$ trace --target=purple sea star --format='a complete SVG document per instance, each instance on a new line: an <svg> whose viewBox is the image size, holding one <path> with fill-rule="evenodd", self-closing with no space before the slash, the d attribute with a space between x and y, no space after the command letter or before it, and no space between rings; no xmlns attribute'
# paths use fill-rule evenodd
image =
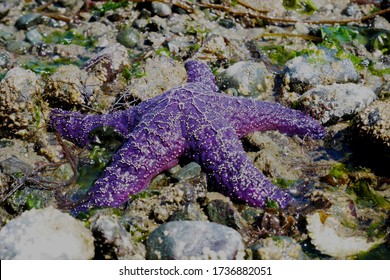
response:
<svg viewBox="0 0 390 280"><path fill-rule="evenodd" d="M95 206L105 206L118 207L129 199L129 195L137 193L147 188L151 179L161 172L177 165L181 156L198 163L207 175L208 181L222 193L234 199L239 199L253 206L264 207L267 199L276 201L281 208L286 207L292 198L285 192L273 185L253 164L246 156L240 138L253 131L277 130L289 134L308 135L315 139L322 138L325 133L323 127L315 120L301 112L284 107L278 104L239 97L232 97L218 92L214 77L208 65L198 61L188 61L186 65L188 76L188 83L142 103L125 111L119 111L103 115L84 115L78 112L64 111L60 109L54 109L50 117L52 125L62 137L82 147L90 145L90 132L99 127L110 126L124 137L124 143L113 157L110 165L106 167L101 176L88 191L85 199L81 200L73 211L76 213Z"/></svg>

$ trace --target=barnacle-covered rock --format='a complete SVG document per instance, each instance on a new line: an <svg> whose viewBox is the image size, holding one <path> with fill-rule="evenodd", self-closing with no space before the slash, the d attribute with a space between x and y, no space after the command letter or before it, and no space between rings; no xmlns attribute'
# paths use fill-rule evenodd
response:
<svg viewBox="0 0 390 280"><path fill-rule="evenodd" d="M119 44L114 45L106 48L101 51L85 63L83 69L90 73L94 74L101 82L106 83L112 82L117 76L124 68L124 67L129 65L128 54L127 49L123 46Z"/></svg>
<svg viewBox="0 0 390 280"><path fill-rule="evenodd" d="M369 88L359 85L351 83L347 83L345 84L319 85L309 90L303 94L299 100L300 104L314 117L319 120L324 124L326 123L335 121L341 118L345 118L360 112L376 99L375 93Z"/></svg>
<svg viewBox="0 0 390 280"><path fill-rule="evenodd" d="M384 242L384 238L373 238L368 236L366 232L356 229L352 229L346 226L335 216L328 216L323 213L317 212L307 217L307 229L312 242L316 247L320 251L323 253L339 259L343 259L352 257L357 254L368 251L374 247Z"/></svg>
<svg viewBox="0 0 390 280"><path fill-rule="evenodd" d="M381 145L390 149L390 100L388 99L386 100L379 100L374 102L359 114L356 119L357 121L357 127L360 133L365 136L377 143Z"/></svg>
<svg viewBox="0 0 390 280"><path fill-rule="evenodd" d="M88 105L94 100L96 92L99 88L100 82L95 76L89 74L85 71L80 69L74 65L65 65L60 67L59 67L55 73L49 77L45 89L44 96L51 104L63 106L65 104L69 106L75 106Z"/></svg>
<svg viewBox="0 0 390 280"><path fill-rule="evenodd" d="M36 131L44 125L44 119L41 110L42 101L40 99L40 95L42 91L42 83L40 77L31 71L19 67L15 67L7 72L6 76L4 78L0 83L0 136L4 136L17 135L27 139L33 135Z"/></svg>

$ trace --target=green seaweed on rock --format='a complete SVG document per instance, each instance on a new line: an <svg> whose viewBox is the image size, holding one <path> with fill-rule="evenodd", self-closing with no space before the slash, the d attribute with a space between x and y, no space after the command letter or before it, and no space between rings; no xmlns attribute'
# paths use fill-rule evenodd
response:
<svg viewBox="0 0 390 280"><path fill-rule="evenodd" d="M64 65L68 65L72 64L77 66L80 67L83 65L84 61L83 59L77 60L65 59L62 58L51 61L29 61L23 65L22 66L23 68L28 69L40 75L50 75L54 73L60 66Z"/></svg>
<svg viewBox="0 0 390 280"><path fill-rule="evenodd" d="M61 31L55 31L48 35L43 38L44 42L48 44L57 44L68 45L73 44L82 46L87 48L91 48L94 47L96 40L94 37L86 36L80 33L73 29L70 29L63 32Z"/></svg>
<svg viewBox="0 0 390 280"><path fill-rule="evenodd" d="M317 10L317 8L313 2L309 0L283 0L283 6L287 9L294 10L300 13L305 14L311 14Z"/></svg>

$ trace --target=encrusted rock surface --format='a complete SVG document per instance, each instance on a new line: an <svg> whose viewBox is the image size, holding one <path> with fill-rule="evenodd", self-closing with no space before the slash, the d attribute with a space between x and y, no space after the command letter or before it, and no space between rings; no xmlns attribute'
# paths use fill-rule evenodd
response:
<svg viewBox="0 0 390 280"><path fill-rule="evenodd" d="M0 259L39 260L64 259L92 259L94 256L94 240L90 231L79 221L69 215L51 207L43 209L35 209L25 212L20 216L7 223L0 231Z"/></svg>
<svg viewBox="0 0 390 280"><path fill-rule="evenodd" d="M370 89L356 84L348 83L346 84L335 84L331 85L317 86L303 94L299 99L299 101L305 109L308 112L313 116L318 119L324 124L336 121L341 118L350 117L366 108L368 105L376 99L375 93Z"/></svg>

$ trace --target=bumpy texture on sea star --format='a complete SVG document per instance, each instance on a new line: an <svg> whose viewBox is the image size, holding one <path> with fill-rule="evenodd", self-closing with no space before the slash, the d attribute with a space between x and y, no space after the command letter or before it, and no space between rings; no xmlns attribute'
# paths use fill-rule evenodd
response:
<svg viewBox="0 0 390 280"><path fill-rule="evenodd" d="M286 207L292 198L288 194L274 186L253 164L246 156L240 138L253 131L277 130L284 133L310 136L315 139L322 138L325 133L323 127L315 120L299 111L293 110L277 104L240 97L232 97L218 92L214 77L208 65L198 61L188 61L186 65L188 77L188 83L142 103L127 110L104 115L84 115L78 112L64 111L60 109L54 109L51 114L51 124L62 137L82 147L90 145L90 133L97 128L104 126L112 127L124 137L124 143L113 157L111 163L90 189L85 197L73 211L76 213L95 206L101 207L105 206L118 207L129 199L129 195L137 193L147 188L151 179L161 172L177 165L181 156L198 163L207 175L208 181L222 193L234 199L238 199L257 207L263 207L268 199L276 201L281 208Z"/></svg>

